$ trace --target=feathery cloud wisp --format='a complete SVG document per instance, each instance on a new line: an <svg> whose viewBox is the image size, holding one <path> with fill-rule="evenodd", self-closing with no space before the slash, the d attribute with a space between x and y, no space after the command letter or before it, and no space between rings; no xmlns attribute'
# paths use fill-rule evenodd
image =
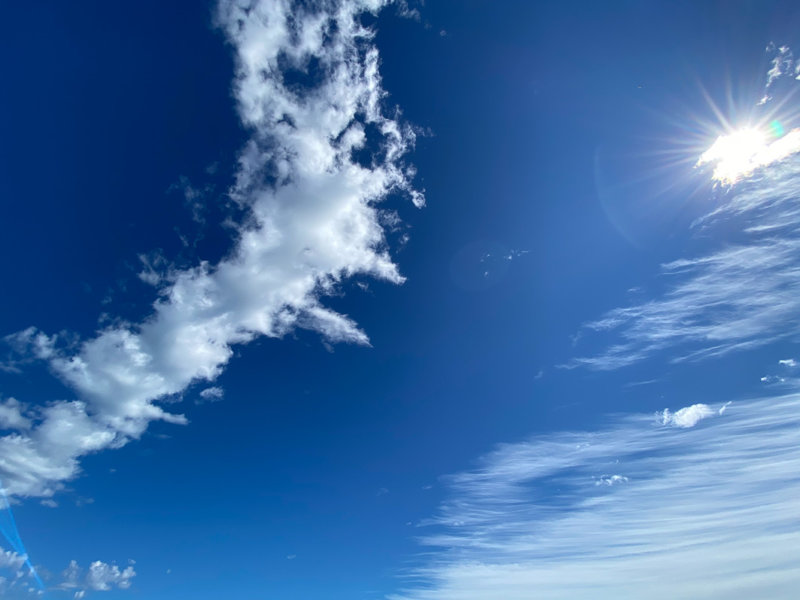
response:
<svg viewBox="0 0 800 600"><path fill-rule="evenodd" d="M706 422L690 427L668 427L645 415L627 417L600 432L558 433L520 443L503 445L482 459L477 469L449 478L450 497L427 525L436 529L421 539L429 548L424 566L410 574L417 582L393 600L481 600L485 598L524 599L663 598L745 599L757 597L790 597L800 584L796 566L800 560L800 505L795 501L800 491L800 395L737 402L735 409L713 411ZM613 468L616 475L599 475Z"/></svg>
<svg viewBox="0 0 800 600"><path fill-rule="evenodd" d="M800 333L800 328L794 326L800 313L800 269L796 263L800 250L800 206L797 201L800 190L800 160L793 158L783 164L771 167L760 180L733 192L723 205L699 221L699 225L708 228L721 220L739 222L744 241L726 245L711 253L692 258L678 260L662 265L662 276L669 280L669 288L661 296L632 305L611 310L601 318L586 324L583 329L610 335L614 341L596 355L572 359L566 367L583 366L598 370L610 370L630 365L667 349L677 352L672 361L693 361L761 346L773 341Z"/></svg>

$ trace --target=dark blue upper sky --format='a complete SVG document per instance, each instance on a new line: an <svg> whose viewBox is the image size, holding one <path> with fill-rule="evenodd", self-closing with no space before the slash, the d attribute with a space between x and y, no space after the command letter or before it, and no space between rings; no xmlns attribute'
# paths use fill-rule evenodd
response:
<svg viewBox="0 0 800 600"><path fill-rule="evenodd" d="M678 296L663 263L709 255L747 240L738 222L724 221L707 230L692 223L735 199L692 166L723 130L712 104L738 127L763 95L772 55L764 48L797 43L800 9L792 2L428 2L410 19L391 6L363 21L374 28L387 117L416 129L416 147L402 160L417 167L411 183L428 201L420 211L401 190L387 192L381 206L396 211L402 222L382 222L390 254L407 280L399 286L361 272L307 296L356 322L372 345L337 343L322 325L306 326L300 305L298 321L279 336L232 343L233 356L213 382L197 382L154 400L168 412L185 414L188 425L155 420L124 440L74 454L81 467L43 491L19 487L14 508L20 534L52 597L105 593L108 598L380 598L417 587L420 565L430 565L437 580L413 598L473 598L458 591L447 597L443 565L484 558L440 541L429 563L417 539L452 523L445 518L463 492L447 474L487 469L495 446L575 430L626 431L614 415L648 414L700 404L713 407L762 393L765 377L796 350L792 337L778 336L721 357L674 362L700 346L717 347L693 337L648 347L620 369L576 367L575 358L600 357L653 324L642 317L622 333L586 326L618 307L643 307ZM236 41L215 24L215 4L191 2L114 4L17 3L5 7L0 63L4 81L0 115L1 272L0 335L11 335L31 327L57 338L58 357L81 357L80 344L103 330L137 330L172 283L163 278L156 289L140 279L144 260L175 273L235 256L253 206L231 200L247 140L259 139L265 156L281 145L237 114ZM0 399L24 402L32 445L48 421L41 408L78 398L96 422L119 396L103 396L15 337L1 350ZM97 559L122 571L133 559L136 576L108 575L108 592L90 578L61 575L72 559L85 569ZM555 504L569 469L540 480L538 491ZM19 460L2 447L0 472L15 481ZM724 312L697 315L693 324L724 320L728 305L708 304ZM798 314L781 311L776 329L794 328ZM225 391L220 401L200 396L211 384ZM791 94L780 118L792 125ZM759 314L773 314L761 295ZM6 593L26 597L20 584Z"/></svg>

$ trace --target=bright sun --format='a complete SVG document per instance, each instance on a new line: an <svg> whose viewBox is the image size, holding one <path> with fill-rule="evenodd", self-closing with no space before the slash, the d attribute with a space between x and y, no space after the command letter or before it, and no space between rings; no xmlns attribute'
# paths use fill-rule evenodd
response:
<svg viewBox="0 0 800 600"><path fill-rule="evenodd" d="M758 128L748 127L717 138L710 148L700 156L696 166L714 164L712 178L715 182L725 185L732 185L749 176L758 169L780 160L800 150L800 130L795 129L773 141L767 133Z"/></svg>
<svg viewBox="0 0 800 600"><path fill-rule="evenodd" d="M712 163L716 165L712 176L714 180L724 184L732 184L752 173L757 166L755 158L766 150L768 146L766 136L756 128L746 128L718 138L710 148L702 154L697 165Z"/></svg>

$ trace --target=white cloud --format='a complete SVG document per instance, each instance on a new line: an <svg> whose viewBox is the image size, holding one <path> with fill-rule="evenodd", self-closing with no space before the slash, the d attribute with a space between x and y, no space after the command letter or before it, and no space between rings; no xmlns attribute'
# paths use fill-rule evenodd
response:
<svg viewBox="0 0 800 600"><path fill-rule="evenodd" d="M722 222L728 235L736 235L737 243L729 243L710 253L691 258L676 260L662 266L662 275L668 286L661 295L629 306L611 310L601 318L585 325L581 341L586 341L588 331L609 335L612 341L596 354L571 360L566 367L583 366L598 370L609 370L627 366L666 350L678 351L671 361L694 361L762 346L772 341L798 335L800 327L795 326L800 309L800 296L794 292L800 287L800 270L796 261L800 252L800 212L796 200L800 187L800 160L793 158L764 172L759 179L727 196L722 206L697 222L705 236L713 225Z"/></svg>
<svg viewBox="0 0 800 600"><path fill-rule="evenodd" d="M0 438L0 476L10 493L20 496L50 496L79 472L79 460L84 454L121 446L142 435L151 420L186 423L185 416L167 413L156 401L180 393L196 382L213 382L233 355L232 346L265 336L277 338L298 327L317 331L330 342L370 343L353 319L324 307L321 299L346 278L360 273L399 284L404 280L390 255L377 204L391 193L404 193L419 207L424 199L409 183L414 171L402 159L414 141L414 132L383 112L385 96L378 71L378 53L372 41L372 32L359 24L361 12L380 10L383 0L328 2L321 11L280 0L247 1L221 0L215 19L225 33L236 56L235 94L241 120L251 137L240 154L236 183L229 193L250 215L237 231L237 242L230 256L216 265L204 263L187 270L170 269L146 260L142 278L161 287L151 315L141 323L111 326L74 348L31 328L18 335L15 341L49 363L52 370L78 393L79 400L46 404L28 429ZM378 147L366 146L367 132L381 140Z"/></svg>
<svg viewBox="0 0 800 600"><path fill-rule="evenodd" d="M740 600L755 598L791 598L800 585L800 504L796 501L800 490L800 395L737 402L737 409L710 421L707 427L679 428L657 426L645 415L627 417L597 432L557 433L519 443L502 445L482 459L474 470L447 478L449 496L433 519L428 520L421 542L426 545L421 567L412 571L408 590L391 597L398 600L570 599L618 598L623 600L689 598ZM610 485L591 476L612 467L620 478Z"/></svg>
<svg viewBox="0 0 800 600"><path fill-rule="evenodd" d="M90 566L86 578L86 582L89 589L100 591L107 591L115 587L122 589L126 589L130 587L132 578L136 575L134 567L130 565L121 570L117 565L110 565L101 561L93 561Z"/></svg>
<svg viewBox="0 0 800 600"><path fill-rule="evenodd" d="M756 171L788 157L800 151L800 130L796 129L775 140L771 140L771 135L757 128L749 128L719 136L712 146L702 154L697 163L697 167L710 164L714 165L712 179L720 184L731 185L753 175Z"/></svg>
<svg viewBox="0 0 800 600"><path fill-rule="evenodd" d="M717 415L717 412L707 405L699 403L683 408L672 414L668 409L664 409L660 416L661 424L684 428L694 427L700 420ZM724 411L724 407L719 409L719 415Z"/></svg>
<svg viewBox="0 0 800 600"><path fill-rule="evenodd" d="M0 568L5 568L13 570L20 570L26 562L27 557L10 550L3 550L0 547Z"/></svg>
<svg viewBox="0 0 800 600"><path fill-rule="evenodd" d="M136 575L133 561L121 570L118 565L97 561L92 562L86 572L78 565L77 561L71 560L69 566L62 572L62 582L58 585L58 589L67 590L75 590L74 598L83 598L88 591L110 591L114 589L127 589L132 585L132 580Z"/></svg>
<svg viewBox="0 0 800 600"><path fill-rule="evenodd" d="M594 481L596 486L611 486L616 484L628 482L628 478L624 476L620 475L603 475Z"/></svg>
<svg viewBox="0 0 800 600"><path fill-rule="evenodd" d="M717 249L662 265L662 276L668 285L660 296L609 311L601 318L587 324L575 339L585 338L588 331L609 333L615 337L602 351L570 361L565 367L585 366L592 369L609 370L626 366L668 349L681 348L672 361L693 361L759 347L772 341L798 335L800 328L792 326L800 312L800 300L793 290L800 286L800 273L796 259L800 250L800 210L797 199L800 188L800 160L796 154L800 148L800 128L783 134L783 126L774 118L780 114L772 110L769 134L757 128L739 130L719 138L698 161L716 164L715 179L731 182L745 180L719 198L720 206L693 223L703 238L717 241ZM767 75L765 102L769 98L769 89L785 76L799 78L800 66L789 47L770 44L766 50L772 54L771 68ZM794 88L786 94L785 103L794 92Z"/></svg>
<svg viewBox="0 0 800 600"><path fill-rule="evenodd" d="M224 389L218 386L213 386L203 389L199 394L200 398L204 401L209 402L215 402L221 400L224 396Z"/></svg>
<svg viewBox="0 0 800 600"><path fill-rule="evenodd" d="M139 259L142 264L143 268L137 275L140 280L149 285L153 286L157 286L163 282L165 277L165 272L168 267L168 263L164 257L160 252L152 252L148 254L140 254Z"/></svg>
<svg viewBox="0 0 800 600"><path fill-rule="evenodd" d="M788 368L793 368L797 366L797 362L792 358L788 358L790 359L783 359L778 361L780 365L784 366Z"/></svg>
<svg viewBox="0 0 800 600"><path fill-rule="evenodd" d="M763 105L772 100L770 92L776 81L785 77L792 77L796 79L800 79L800 62L796 62L789 46L782 46L778 47L772 42L767 46L766 51L772 55L771 66L767 74L767 80L765 88L765 92L758 104Z"/></svg>

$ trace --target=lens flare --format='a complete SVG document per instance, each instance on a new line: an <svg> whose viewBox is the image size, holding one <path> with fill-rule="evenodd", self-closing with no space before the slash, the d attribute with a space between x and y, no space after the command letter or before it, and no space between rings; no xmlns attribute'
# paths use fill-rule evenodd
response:
<svg viewBox="0 0 800 600"><path fill-rule="evenodd" d="M24 559L25 563L29 569L31 575L37 583L40 590L44 590L44 585L30 560L17 528L13 513L5 489L0 481L0 533L2 533L13 550Z"/></svg>
<svg viewBox="0 0 800 600"><path fill-rule="evenodd" d="M778 138L782 137L785 133L782 123L776 119L771 121L769 125L771 134L772 133L773 137Z"/></svg>

